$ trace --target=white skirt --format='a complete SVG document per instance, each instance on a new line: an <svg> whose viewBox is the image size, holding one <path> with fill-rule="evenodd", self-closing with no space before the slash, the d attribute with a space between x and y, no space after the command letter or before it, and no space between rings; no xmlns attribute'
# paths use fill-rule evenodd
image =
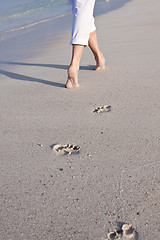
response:
<svg viewBox="0 0 160 240"><path fill-rule="evenodd" d="M88 45L89 36L91 32L95 31L96 29L94 21L93 13L95 2L95 0L68 0L72 3L73 9L73 17L72 32L72 36L70 44L84 45Z"/></svg>

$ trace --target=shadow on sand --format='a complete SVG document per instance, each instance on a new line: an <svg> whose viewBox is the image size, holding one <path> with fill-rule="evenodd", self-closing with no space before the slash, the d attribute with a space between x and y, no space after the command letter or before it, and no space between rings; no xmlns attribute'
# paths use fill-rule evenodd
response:
<svg viewBox="0 0 160 240"><path fill-rule="evenodd" d="M55 82L49 81L43 79L35 78L19 74L3 70L0 70L0 74L4 75L12 79L14 79L24 81L35 82L44 84L52 86L57 87L65 88L65 84Z"/></svg>
<svg viewBox="0 0 160 240"><path fill-rule="evenodd" d="M4 61L0 61L0 64L14 65L25 66L29 66L44 67L48 67L52 68L59 69L67 70L69 67L69 65L52 64L48 64L34 63L28 63L16 62ZM85 66L80 66L80 70L93 70L95 66L93 65L89 65Z"/></svg>
<svg viewBox="0 0 160 240"><path fill-rule="evenodd" d="M0 69L0 74L4 75L12 79L21 80L23 81L36 82L40 83L57 87L65 88L65 84L49 81L43 79L35 78L27 76L20 74L7 71L3 70ZM69 65L50 64L47 64L31 63L13 62L7 61L0 61L0 64L14 65L25 66L30 66L43 67L47 67L59 69L67 70L69 66ZM94 66L93 65L89 65L87 66L82 66L81 65L80 70L93 70Z"/></svg>

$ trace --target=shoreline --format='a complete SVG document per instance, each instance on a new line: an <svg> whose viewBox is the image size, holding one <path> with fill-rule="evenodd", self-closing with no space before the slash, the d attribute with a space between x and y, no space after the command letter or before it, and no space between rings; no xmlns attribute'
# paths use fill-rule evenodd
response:
<svg viewBox="0 0 160 240"><path fill-rule="evenodd" d="M50 45L58 43L56 39L61 37L67 31L71 32L72 20L72 16L71 12L66 14L30 24L17 29L13 29L5 32L0 32L0 48L1 56L0 61L15 61L24 59L28 59L33 57L40 53L40 48L43 44L46 45L50 44ZM110 2L105 8L105 3L100 2L96 4L95 17L105 14L118 9L122 7L128 2L133 0L124 0L126 1L121 1L117 3L113 2L114 3ZM28 52L24 51L24 49L28 49ZM51 41L52 38L52 43ZM43 53L43 49L42 50Z"/></svg>
<svg viewBox="0 0 160 240"><path fill-rule="evenodd" d="M31 23L32 24L25 25L17 28L13 28L13 29L0 32L0 34L4 34L18 31L30 28L31 27L38 25L42 23L44 23L55 20L56 19L61 18L66 16L71 15L71 13L67 13L65 14L64 14L50 18L46 19Z"/></svg>
<svg viewBox="0 0 160 240"><path fill-rule="evenodd" d="M71 5L70 6L70 12L69 9L69 5L66 9L66 10L61 11L61 14L59 15L54 15L54 14L49 17L43 17L43 18L38 20L38 19L34 21L27 24L27 23L20 26L14 27L10 29L0 31L0 34L11 33L11 32L20 31L42 23L54 20L55 19L60 18L64 16L72 14ZM95 8L95 16L103 14L113 10L117 9L121 7L131 0L123 0L116 2L118 0L114 0L114 3L113 0L107 0L109 1L97 2L96 1ZM30 16L30 18L33 18L35 16ZM102 4L104 6L101 8Z"/></svg>

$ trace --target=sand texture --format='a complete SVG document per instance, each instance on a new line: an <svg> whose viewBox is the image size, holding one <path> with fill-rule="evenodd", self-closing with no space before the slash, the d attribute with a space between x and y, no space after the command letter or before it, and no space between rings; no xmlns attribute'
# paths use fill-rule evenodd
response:
<svg viewBox="0 0 160 240"><path fill-rule="evenodd" d="M134 0L126 3L123 7L96 17L97 32L100 46L106 60L106 70L99 72L93 71L94 59L89 49L85 49L79 73L79 88L69 90L64 87L67 77L67 70L71 55L70 38L70 31L66 29L63 33L52 36L50 27L62 23L67 17L56 22L45 23L17 33L13 33L12 37L1 36L0 43L0 162L0 240L88 240L123 239L129 239L125 232L128 225L134 230L133 239L148 240L160 240L160 234L160 118L160 1ZM48 38L34 46L36 39L40 39L44 32ZM98 108L106 111L94 112ZM66 24L71 24L71 17Z"/></svg>

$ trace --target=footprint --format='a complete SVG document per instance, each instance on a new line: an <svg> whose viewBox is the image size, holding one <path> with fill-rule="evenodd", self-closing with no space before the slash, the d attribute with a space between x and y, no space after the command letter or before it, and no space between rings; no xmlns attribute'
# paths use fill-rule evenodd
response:
<svg viewBox="0 0 160 240"><path fill-rule="evenodd" d="M108 239L105 240L112 240L119 239L119 237L117 231L113 231L108 234Z"/></svg>
<svg viewBox="0 0 160 240"><path fill-rule="evenodd" d="M119 239L123 239L122 236L122 231L123 233L122 229L116 229L108 233L108 239L105 240L112 240Z"/></svg>
<svg viewBox="0 0 160 240"><path fill-rule="evenodd" d="M122 239L127 240L135 240L136 238L136 234L137 236L135 229L131 226L133 225L124 224L122 227L123 234L124 238Z"/></svg>
<svg viewBox="0 0 160 240"><path fill-rule="evenodd" d="M106 106L95 108L97 109L94 109L93 113L97 113L106 112L110 112L111 110L111 106L109 105L104 105Z"/></svg>
<svg viewBox="0 0 160 240"><path fill-rule="evenodd" d="M59 144L53 146L53 150L57 152L57 153L64 154L62 155L67 154L78 153L80 151L80 147L72 144L63 145Z"/></svg>
<svg viewBox="0 0 160 240"><path fill-rule="evenodd" d="M117 240L115 239L122 240L136 240L137 234L135 230L132 226L133 225L127 224L123 224L121 228L122 229L117 229L108 233L108 239L105 240Z"/></svg>

